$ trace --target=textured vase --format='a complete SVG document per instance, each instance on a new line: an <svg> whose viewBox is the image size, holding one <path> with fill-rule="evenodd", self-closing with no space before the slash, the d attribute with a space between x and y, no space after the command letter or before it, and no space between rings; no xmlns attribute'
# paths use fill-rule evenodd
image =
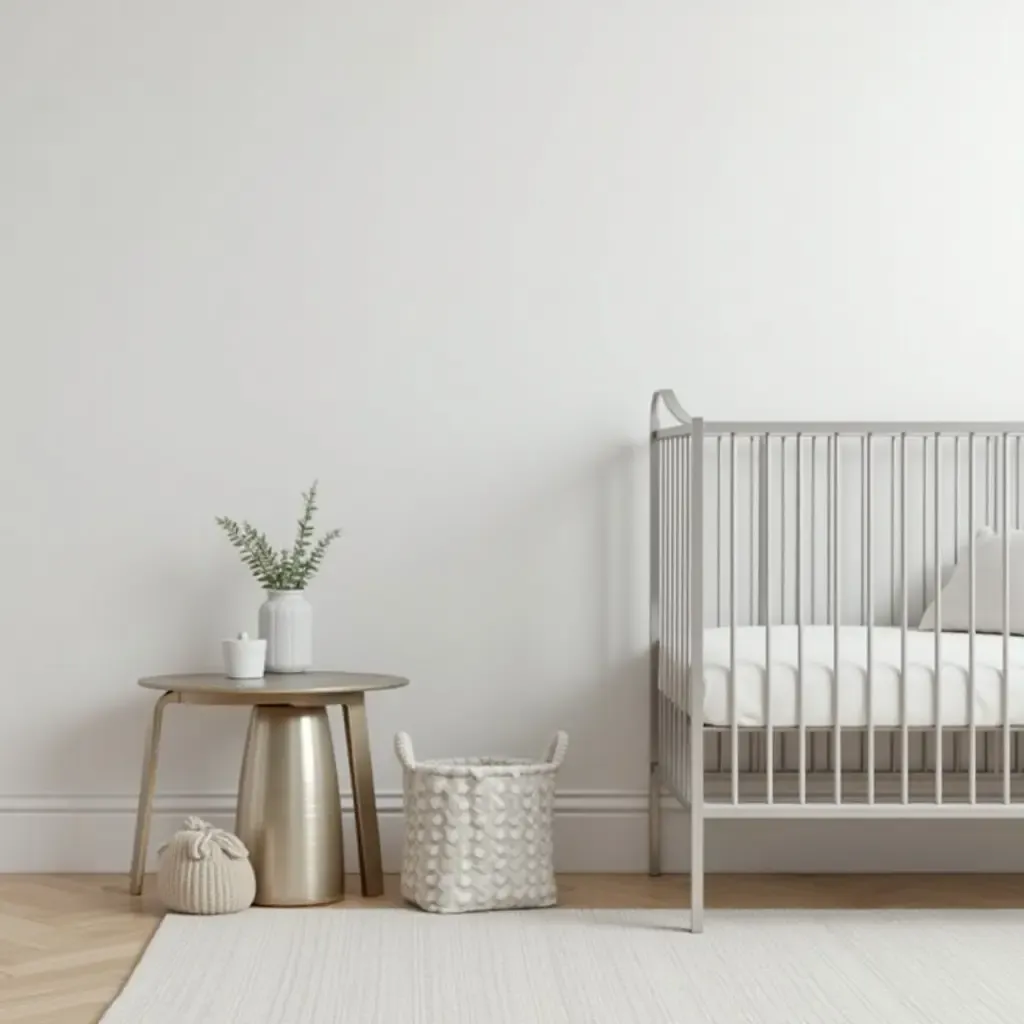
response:
<svg viewBox="0 0 1024 1024"><path fill-rule="evenodd" d="M273 673L298 673L306 671L312 666L312 607L301 590L268 590L266 599L259 609L259 637L267 641L266 660L266 671Z"/></svg>

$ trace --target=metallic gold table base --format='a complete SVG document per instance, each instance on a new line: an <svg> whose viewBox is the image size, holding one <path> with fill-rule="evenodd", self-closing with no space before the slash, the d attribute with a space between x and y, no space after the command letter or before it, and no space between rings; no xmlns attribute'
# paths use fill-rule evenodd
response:
<svg viewBox="0 0 1024 1024"><path fill-rule="evenodd" d="M249 849L257 883L255 904L266 906L300 906L335 902L344 893L344 867L341 812L336 761L325 707L268 706L253 707L241 773L237 807L236 832Z"/></svg>

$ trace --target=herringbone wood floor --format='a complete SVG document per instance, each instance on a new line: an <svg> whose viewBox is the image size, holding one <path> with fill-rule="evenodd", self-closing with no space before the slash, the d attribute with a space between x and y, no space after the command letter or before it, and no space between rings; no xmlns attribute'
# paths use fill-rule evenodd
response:
<svg viewBox="0 0 1024 1024"><path fill-rule="evenodd" d="M95 1022L128 976L162 914L153 895L131 898L122 876L0 875L0 1022L18 1021L30 1024L88 1024ZM708 877L708 904L717 907L1024 907L1024 876L926 876L721 876ZM670 876L579 875L560 877L560 899L565 905L591 907L670 907L687 905L686 880ZM384 900L366 900L352 895L331 911L362 905L401 904L395 878L390 877ZM349 892L358 893L358 879L349 880Z"/></svg>

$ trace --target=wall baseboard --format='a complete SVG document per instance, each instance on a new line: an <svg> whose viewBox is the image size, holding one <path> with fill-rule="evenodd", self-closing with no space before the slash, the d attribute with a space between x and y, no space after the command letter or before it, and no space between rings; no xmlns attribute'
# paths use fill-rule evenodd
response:
<svg viewBox="0 0 1024 1024"><path fill-rule="evenodd" d="M1024 825L1010 821L860 822L717 821L708 823L706 861L709 872L1024 872ZM103 796L0 796L0 872L116 873L128 870L136 810L134 795ZM556 866L563 872L643 872L647 870L646 796L642 793L615 791L572 791L560 793L556 801ZM234 796L230 794L160 795L155 802L149 868L156 865L156 850L190 813L199 815L224 828L233 828ZM400 865L403 824L401 792L377 794L385 869L394 872ZM664 870L670 874L688 869L686 817L673 801L664 802ZM350 796L343 796L346 850L349 871L357 867Z"/></svg>

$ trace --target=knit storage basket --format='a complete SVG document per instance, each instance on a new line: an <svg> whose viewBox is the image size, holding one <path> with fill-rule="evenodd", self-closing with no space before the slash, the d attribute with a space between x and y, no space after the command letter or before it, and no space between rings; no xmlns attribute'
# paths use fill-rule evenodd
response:
<svg viewBox="0 0 1024 1024"><path fill-rule="evenodd" d="M221 914L242 911L253 904L256 888L255 877L246 846L234 835L214 827L198 818L190 817L184 823L184 828L160 849L160 862L158 872L158 892L163 903L171 911L190 914Z"/></svg>
<svg viewBox="0 0 1024 1024"><path fill-rule="evenodd" d="M406 825L401 882L402 897L426 911L446 913L553 906L558 901L553 862L553 810L556 776L567 751L568 735L560 731L551 743L545 760L480 758L416 761L409 735L400 732L395 739L396 752L404 770L404 800Z"/></svg>

